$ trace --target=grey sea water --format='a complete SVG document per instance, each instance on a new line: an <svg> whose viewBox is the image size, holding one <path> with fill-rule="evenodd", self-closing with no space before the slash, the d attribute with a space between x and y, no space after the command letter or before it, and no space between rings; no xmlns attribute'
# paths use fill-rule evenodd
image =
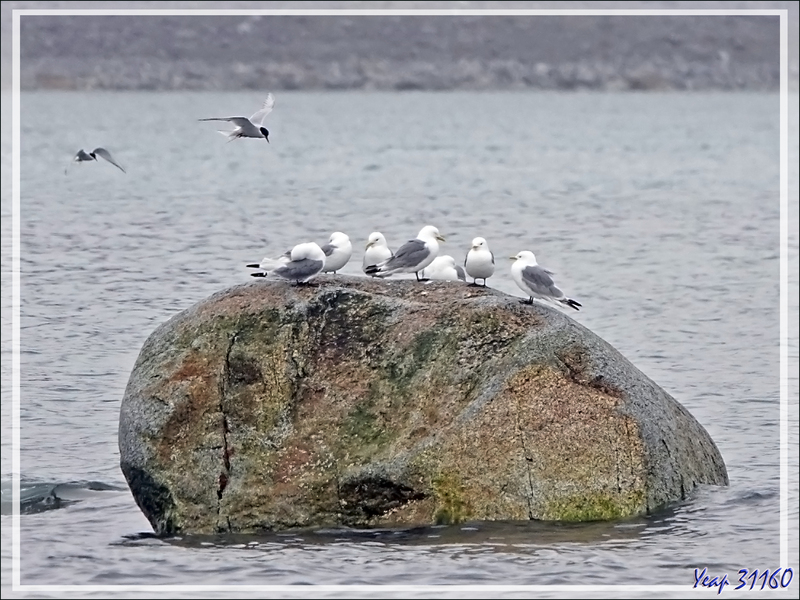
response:
<svg viewBox="0 0 800 600"><path fill-rule="evenodd" d="M21 99L21 475L28 512L21 516L21 583L29 585L450 585L476 585L475 594L530 596L533 592L493 590L504 585L693 585L695 567L736 580L738 570L790 567L779 563L779 99L777 94L310 93L276 92L276 108L268 118L271 144L257 140L225 141L203 117L253 113L265 93L81 93L23 92ZM350 234L356 250L344 273L358 274L365 237L380 229L394 248L427 224L435 224L448 239L441 251L462 260L473 236L485 237L499 261L489 285L523 298L510 277L508 256L526 248L555 273L562 289L585 307L571 316L606 339L689 410L714 438L728 466L730 487L698 489L689 499L658 514L618 522L571 525L536 523L469 523L454 527L364 532L332 530L261 536L155 539L128 490L118 465L117 428L120 400L141 344L157 325L216 291L250 280L245 265L305 240L324 241L336 229ZM3 595L9 592L11 544L11 313L10 113L3 108L3 438ZM797 365L797 138L790 147L790 356ZM127 170L127 175L103 161L67 166L77 150L105 146ZM793 491L797 488L796 446L789 457ZM792 368L788 386L796 408L798 374ZM789 503L792 523L799 517L796 493ZM788 427L797 440L797 408Z"/></svg>

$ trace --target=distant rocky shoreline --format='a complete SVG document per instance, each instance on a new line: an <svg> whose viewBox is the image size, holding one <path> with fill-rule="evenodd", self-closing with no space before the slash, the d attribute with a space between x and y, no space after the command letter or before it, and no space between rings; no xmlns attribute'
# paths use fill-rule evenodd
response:
<svg viewBox="0 0 800 600"><path fill-rule="evenodd" d="M436 17L416 16L328 17L243 15L202 17L160 16L39 16L21 19L21 89L112 90L519 90L779 90L779 20L773 16L652 17L574 16L458 16ZM790 63L790 77L796 90L797 62Z"/></svg>
<svg viewBox="0 0 800 600"><path fill-rule="evenodd" d="M623 67L605 62L585 61L552 64L541 62L533 64L507 60L484 63L476 61L388 63L384 61L357 60L326 63L287 62L263 64L216 65L187 60L157 63L135 58L130 60L105 59L88 66L74 60L39 60L27 62L22 70L21 89L100 90L233 90L237 89L324 90L578 90L616 91L637 90L731 90L776 91L779 86L778 70L758 65L734 68L700 62L674 64L649 62L627 67Z"/></svg>

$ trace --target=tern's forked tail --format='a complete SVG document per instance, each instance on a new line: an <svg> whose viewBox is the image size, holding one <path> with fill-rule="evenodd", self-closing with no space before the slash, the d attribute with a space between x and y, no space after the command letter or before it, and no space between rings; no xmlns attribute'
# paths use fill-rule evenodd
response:
<svg viewBox="0 0 800 600"><path fill-rule="evenodd" d="M221 134L228 138L228 143L236 139L243 137L241 133L241 129L236 129L232 131L228 130L216 130Z"/></svg>

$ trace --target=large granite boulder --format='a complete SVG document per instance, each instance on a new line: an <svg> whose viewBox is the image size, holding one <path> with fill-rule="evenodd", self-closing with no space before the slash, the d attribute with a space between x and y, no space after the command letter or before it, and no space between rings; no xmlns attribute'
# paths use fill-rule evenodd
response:
<svg viewBox="0 0 800 600"><path fill-rule="evenodd" d="M132 372L121 407L119 435L121 466L135 499L157 533L251 532L313 526L398 526L482 520L599 520L646 514L687 496L697 484L727 485L725 462L707 432L684 408L607 343L557 309L537 304L528 306L498 291L446 282L384 281L338 275L317 278L315 287L260 280L219 292L162 324L145 343Z"/></svg>

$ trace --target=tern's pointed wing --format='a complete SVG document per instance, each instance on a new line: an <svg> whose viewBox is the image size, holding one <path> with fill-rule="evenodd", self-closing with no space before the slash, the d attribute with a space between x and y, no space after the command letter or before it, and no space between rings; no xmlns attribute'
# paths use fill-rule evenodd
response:
<svg viewBox="0 0 800 600"><path fill-rule="evenodd" d="M74 156L70 162L65 168L64 174L67 175L69 167L73 164L85 160L87 161L93 158L82 149L80 149Z"/></svg>
<svg viewBox="0 0 800 600"><path fill-rule="evenodd" d="M266 116L272 111L274 107L275 101L273 94L269 93L266 98L263 104L261 109L260 109L250 117L250 121L258 126L262 124Z"/></svg>
<svg viewBox="0 0 800 600"><path fill-rule="evenodd" d="M93 154L94 154L103 158L121 170L125 173L126 171L121 165L117 163L108 151L101 147L94 149Z"/></svg>
<svg viewBox="0 0 800 600"><path fill-rule="evenodd" d="M219 118L210 118L198 119L198 121L224 121L233 123L239 127L242 127L250 124L250 121L245 117L221 117Z"/></svg>

